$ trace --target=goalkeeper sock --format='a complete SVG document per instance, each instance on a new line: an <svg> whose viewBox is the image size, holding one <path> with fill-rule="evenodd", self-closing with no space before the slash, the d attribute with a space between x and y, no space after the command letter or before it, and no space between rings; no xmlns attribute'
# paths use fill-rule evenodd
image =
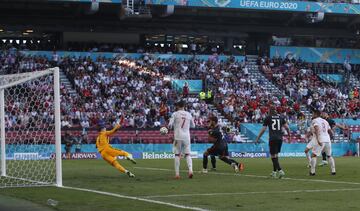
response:
<svg viewBox="0 0 360 211"><path fill-rule="evenodd" d="M123 173L126 173L126 169L122 166L116 161L115 160L112 164L116 169Z"/></svg>
<svg viewBox="0 0 360 211"><path fill-rule="evenodd" d="M188 155L184 155L186 156L186 160L189 171L189 173L192 173L193 171L192 163L192 159L190 154L186 154Z"/></svg>
<svg viewBox="0 0 360 211"><path fill-rule="evenodd" d="M179 155L175 155L175 172L176 176L179 176L180 160L180 156Z"/></svg>

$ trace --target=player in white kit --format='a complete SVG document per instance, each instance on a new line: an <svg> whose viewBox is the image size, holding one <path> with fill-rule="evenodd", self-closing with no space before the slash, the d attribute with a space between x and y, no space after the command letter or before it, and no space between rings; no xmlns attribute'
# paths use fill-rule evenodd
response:
<svg viewBox="0 0 360 211"><path fill-rule="evenodd" d="M191 178L193 177L192 160L190 153L191 153L190 131L190 127L193 128L195 127L195 124L191 114L184 110L185 106L185 101L180 101L176 103L177 111L173 113L170 119L169 124L169 128L174 128L174 135L173 152L175 155L175 178L180 179L179 171L180 165L180 157L182 153L185 156L187 164L189 170L188 177Z"/></svg>
<svg viewBox="0 0 360 211"><path fill-rule="evenodd" d="M307 167L310 168L311 168L311 154L310 152L315 144L315 139L312 139L313 135L314 132L315 134L315 128L310 125L306 132L305 136L306 140L309 140L308 144L307 144L304 152L308 161L308 163Z"/></svg>
<svg viewBox="0 0 360 211"><path fill-rule="evenodd" d="M311 123L310 130L312 134L312 136L311 141L307 144L305 152L306 154L310 149L312 150L312 154L310 164L311 169L310 172L310 176L315 176L315 171L317 159L318 156L321 156L322 152L326 152L330 165L332 175L336 175L335 164L335 162L332 156L331 143L330 139L330 135L332 135L332 131L328 121L324 120L326 119L321 118L321 112L317 110L313 111L313 119Z"/></svg>

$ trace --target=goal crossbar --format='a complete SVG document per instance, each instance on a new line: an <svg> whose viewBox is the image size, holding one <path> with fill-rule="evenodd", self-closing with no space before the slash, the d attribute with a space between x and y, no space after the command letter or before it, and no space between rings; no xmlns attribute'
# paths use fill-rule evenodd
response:
<svg viewBox="0 0 360 211"><path fill-rule="evenodd" d="M24 83L30 80L38 78L46 75L51 74L56 72L57 68L54 68L50 69L42 71L37 71L29 73L12 74L6 75L1 75L0 77L0 81L6 80L7 79L16 77L21 78L17 80L3 85L0 85L0 89L4 89L17 85Z"/></svg>

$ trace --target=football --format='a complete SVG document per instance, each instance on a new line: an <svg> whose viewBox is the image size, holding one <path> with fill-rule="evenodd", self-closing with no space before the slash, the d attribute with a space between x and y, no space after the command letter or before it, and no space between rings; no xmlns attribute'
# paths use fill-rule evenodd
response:
<svg viewBox="0 0 360 211"><path fill-rule="evenodd" d="M168 133L168 129L166 127L162 127L160 128L160 132L163 136L164 135Z"/></svg>

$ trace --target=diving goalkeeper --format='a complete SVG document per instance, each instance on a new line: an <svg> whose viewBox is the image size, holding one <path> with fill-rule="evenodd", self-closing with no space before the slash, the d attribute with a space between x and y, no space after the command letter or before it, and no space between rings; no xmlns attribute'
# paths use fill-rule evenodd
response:
<svg viewBox="0 0 360 211"><path fill-rule="evenodd" d="M123 156L128 160L129 160L135 164L137 162L133 159L131 154L125 151L113 148L109 143L109 137L115 133L121 126L124 120L123 116L121 119L115 126L112 130L108 131L106 129L105 122L99 122L99 129L100 131L96 141L96 147L104 160L121 172L126 174L130 177L135 177L135 175L129 171L127 170L116 160L118 156Z"/></svg>

